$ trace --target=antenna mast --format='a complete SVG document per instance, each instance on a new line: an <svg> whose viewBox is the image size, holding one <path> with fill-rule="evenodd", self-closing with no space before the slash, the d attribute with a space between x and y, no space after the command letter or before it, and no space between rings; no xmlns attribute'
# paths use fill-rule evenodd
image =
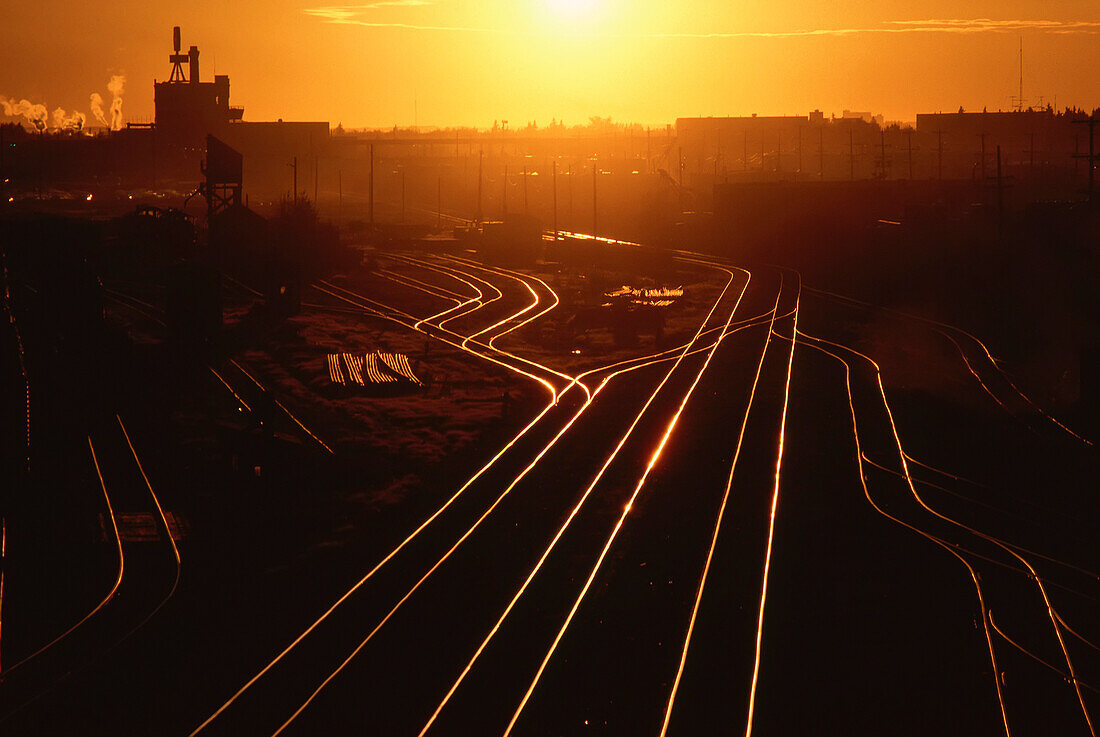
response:
<svg viewBox="0 0 1100 737"><path fill-rule="evenodd" d="M173 36L174 52L170 57L170 62L174 65L170 79L171 82L184 82L186 79L182 68L182 64L189 61L190 57L181 53L181 35L179 26L173 27Z"/></svg>
<svg viewBox="0 0 1100 737"><path fill-rule="evenodd" d="M1022 112L1025 107L1025 101L1023 95L1023 56L1022 35L1019 40L1019 82L1018 95L1013 97L1014 107L1018 112Z"/></svg>

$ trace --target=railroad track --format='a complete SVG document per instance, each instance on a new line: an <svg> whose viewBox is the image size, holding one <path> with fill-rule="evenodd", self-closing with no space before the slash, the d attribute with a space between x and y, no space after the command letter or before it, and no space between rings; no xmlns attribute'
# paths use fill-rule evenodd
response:
<svg viewBox="0 0 1100 737"><path fill-rule="evenodd" d="M519 459L513 462L512 468L519 468L519 473L515 475L510 483L506 481L507 475L502 476L500 482L484 483L487 469L482 469L471 482L476 482L481 475L483 481L470 492L470 481L464 488L469 494L483 498L487 501L475 503L471 502L467 510L457 504L452 507L462 510L452 515L456 518L464 514L473 521L473 525L469 526L465 532L461 532L461 526L445 520L442 525L455 525L457 540L448 547L442 546L442 555L435 558L428 558L423 565L428 572L403 595L395 593L396 606L387 613L383 610L377 615L381 618L375 629L368 633L368 638L353 650L350 657L320 683L320 688L308 698L303 706L307 705L335 678L346 665L355 659L355 654L368 644L388 621L404 613L398 612L404 603L415 597L418 588L424 585L436 585L432 579L432 573L449 564L449 559L454 555L465 557L462 550L466 541L472 538L482 540L493 539L494 535L479 534L478 527L483 524L494 525L506 524L511 516L503 511L493 512L499 507L502 511L509 502L507 498L510 492L522 483L527 475L534 469L536 473L541 473L545 467L553 469L553 462L548 462L541 468L536 468L540 460L553 450L553 446L563 437L567 435L570 428L585 412L589 405L594 404L594 400L588 400L576 409L571 415L561 416L565 421L555 435L539 449L536 445L536 453L533 460L525 467L519 466L522 462L522 453ZM674 363L673 369L665 374L666 378L674 373L678 377L684 372L675 370L690 356L695 363L696 379L703 373L704 366L700 369L700 364L706 360L703 356L708 350L712 351L722 341L715 339L714 326L700 325L700 330L695 339L681 350L666 352L672 354L650 360L641 360L631 367L613 371L609 369L601 379L599 387L604 388L612 383L612 377L631 371L640 371L651 369L663 362ZM246 696L247 692L256 686L260 680L280 676L272 674L273 669L279 668L286 672L293 672L296 666L287 664L282 660L301 645L306 637L317 637L318 628L325 624L323 620L319 620L315 625L298 639L285 651L267 666L232 699L227 703L196 731L196 734L209 728L219 731L226 729L232 731L233 727L225 727L225 723L234 724L242 711L250 715L248 719L255 715L251 710L236 703L240 699ZM662 398L662 406L669 405L670 409L675 410L677 395L682 405L690 395L691 377L677 378L675 383L682 388L675 391L667 397ZM354 589L338 602L337 606L348 608L363 606L362 597L352 598L366 582L377 574L380 569L376 568ZM723 324L728 328L731 323L734 310L727 306L728 314L723 310L724 323L719 323L719 329ZM308 661L309 656L297 653L290 657L300 666L303 660ZM337 622L344 621L334 607L326 616L334 616ZM604 471L615 459L617 453L613 450L611 457L605 466ZM339 625L330 623L329 631L340 631ZM227 714L227 710L232 708L238 711L236 717ZM632 431L627 427L627 437L621 443L626 444ZM494 474L499 472L505 464L497 464L498 468L493 469ZM390 555L395 555L402 551L399 548L410 543L407 541ZM291 715L291 719L287 724L292 722L301 711ZM411 618L416 621L415 615L404 615L405 619ZM642 415L652 402L644 404ZM733 273L729 271L730 281L727 286L733 282ZM600 406L611 407L610 403L600 402ZM700 341L706 342L706 347L696 344ZM672 431L666 427L666 438ZM571 435L568 442L576 442ZM331 650L331 646L326 646L325 651ZM659 388L664 382L657 381ZM597 477L593 487L600 481ZM659 394L659 389L650 398ZM656 421L647 419L647 424ZM633 449L631 454L639 452ZM376 597L371 597L372 601L376 601ZM310 710L310 715L317 710ZM431 521L438 519L434 516ZM503 487L503 492L498 491ZM445 510L440 510L439 515ZM425 528L421 527L418 532Z"/></svg>
<svg viewBox="0 0 1100 737"><path fill-rule="evenodd" d="M180 584L183 563L175 538L180 528L176 520L164 506L144 468L133 438L118 415L105 419L87 439L87 447L103 497L102 527L108 548L113 550L111 582L104 594L80 619L5 669L0 694L0 726L12 733L25 733L42 719L43 712L61 716L67 706L81 701L83 679L94 678L98 665L150 622L169 604Z"/></svg>

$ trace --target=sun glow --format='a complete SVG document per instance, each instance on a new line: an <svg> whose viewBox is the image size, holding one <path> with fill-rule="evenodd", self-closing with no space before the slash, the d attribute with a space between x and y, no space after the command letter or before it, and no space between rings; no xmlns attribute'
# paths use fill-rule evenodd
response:
<svg viewBox="0 0 1100 737"><path fill-rule="evenodd" d="M547 0L547 6L554 14L574 16L591 13L595 5L595 0Z"/></svg>

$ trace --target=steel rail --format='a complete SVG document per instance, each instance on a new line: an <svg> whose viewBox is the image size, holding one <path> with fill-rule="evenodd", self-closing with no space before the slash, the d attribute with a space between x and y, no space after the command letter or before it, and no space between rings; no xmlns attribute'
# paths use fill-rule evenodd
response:
<svg viewBox="0 0 1100 737"><path fill-rule="evenodd" d="M513 714L503 734L506 737L510 734L539 682L543 673L596 577L608 553L624 524L627 516L645 484L651 471L656 465L688 401L696 388L721 342L720 338L710 350L704 362L669 423L657 447L650 457L645 468L619 518L612 530L594 565L557 634L550 646L525 694ZM724 327L727 331L733 317L734 311L732 309ZM698 329L701 333L710 315ZM711 311L711 316L717 307L717 301ZM726 270L731 275L730 284L733 279L733 272ZM725 293L725 288L719 300Z"/></svg>
<svg viewBox="0 0 1100 737"><path fill-rule="evenodd" d="M990 622L995 632L1022 653L1059 675L1065 681L1075 681L1085 688L1099 694L1100 690L1083 681L1080 681L1037 655L1006 634L993 620L993 613L991 609L989 613Z"/></svg>
<svg viewBox="0 0 1100 737"><path fill-rule="evenodd" d="M267 392L276 406L293 422L315 441L319 445L330 454L335 454L332 449L306 426L281 402L235 359L228 361L239 370L249 379L263 392ZM236 397L236 392L233 392Z"/></svg>
<svg viewBox="0 0 1100 737"><path fill-rule="evenodd" d="M1094 446L1093 442L1075 432L1037 404L1017 386L992 355L985 343L969 332L957 326L869 303L850 297L819 289L807 287L808 291L853 304L869 309L876 309L887 313L947 329L964 336L974 342L989 362L1016 394L1027 404L1048 420L1070 435L1088 446ZM942 330L935 330L955 344L967 367L990 396L1001 405L1005 406L1002 400L993 393L973 368L959 344Z"/></svg>
<svg viewBox="0 0 1100 737"><path fill-rule="evenodd" d="M798 274L798 288L796 292L794 314L791 335L791 349L789 354L778 445L772 501L769 519L769 530L761 592L755 648L755 658L752 681L750 689L747 723L745 733L747 737L751 737L754 715L755 698L762 654L762 639L764 624L765 611L776 515L780 489L780 479L784 449L786 423L797 331L799 305L801 294L801 275ZM774 335L774 322L771 330Z"/></svg>
<svg viewBox="0 0 1100 737"><path fill-rule="evenodd" d="M709 313L702 322L692 341L686 344L674 363L651 394L618 444L607 458L563 523L544 550L537 562L501 614L420 732L421 737L426 734L507 618L536 576L574 519L580 512L588 498L628 440L657 396L686 356L694 353L692 347L705 333L705 327L734 279L733 272L728 272L732 276ZM618 371L605 378L593 394L593 400L612 378L626 371L634 370L648 364L644 364ZM747 279L730 314L731 320L747 288ZM713 351L721 341L723 336L706 348ZM731 321L727 320L726 326L727 330Z"/></svg>
<svg viewBox="0 0 1100 737"><path fill-rule="evenodd" d="M113 585L101 601L74 624L45 644L13 665L6 668L1 672L5 678L10 674L57 644L70 635L106 606L116 594L121 584L124 573L124 554L116 517L98 461L92 441L89 435L87 441L93 462L104 498L111 525L118 556L118 569Z"/></svg>
<svg viewBox="0 0 1100 737"><path fill-rule="evenodd" d="M474 355L529 377L547 388L552 398L540 412L477 471L450 497L436 510L420 523L410 534L379 561L320 616L242 686L190 733L191 737L200 733L231 706L237 700L314 631L338 608L426 528L449 508L463 493L551 411L557 402L558 393L547 381L508 364L462 346L439 336L430 336ZM362 304L348 297L315 285L319 290L359 308L418 331L413 325L374 309L364 308ZM323 281L321 283L387 310L387 306L343 288ZM417 321L413 316L395 311L408 317L410 321Z"/></svg>
<svg viewBox="0 0 1100 737"><path fill-rule="evenodd" d="M863 469L863 452L858 430L858 423L851 390L851 365L843 358L829 350L804 341L807 340L826 344L854 354L859 353L843 345L809 335L800 331L795 336L801 336L803 344L831 356L845 366L845 380L856 448L856 455L860 481L865 497L875 510L889 519L938 545L961 562L967 569L976 592L982 615L983 628L992 667L993 678L1006 737L1011 737L1011 733L996 654L991 637L988 610L978 575L969 562L948 543L887 512L874 501L870 494ZM895 436L900 456L904 459L904 452Z"/></svg>

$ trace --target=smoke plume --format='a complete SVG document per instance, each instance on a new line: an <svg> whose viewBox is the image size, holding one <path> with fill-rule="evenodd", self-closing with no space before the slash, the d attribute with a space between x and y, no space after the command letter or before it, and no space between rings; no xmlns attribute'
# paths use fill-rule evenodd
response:
<svg viewBox="0 0 1100 737"><path fill-rule="evenodd" d="M32 103L24 98L18 102L0 95L0 104L3 108L5 116L22 117L28 120L34 126L35 130L40 132L46 130L49 114L45 105Z"/></svg>
<svg viewBox="0 0 1100 737"><path fill-rule="evenodd" d="M108 122L104 114L103 107L103 97L98 93L92 93L90 96L90 106L92 114L99 123L105 127L108 127Z"/></svg>
<svg viewBox="0 0 1100 737"><path fill-rule="evenodd" d="M112 101L110 107L110 128L113 130L120 130L122 123L122 97L125 81L124 75L112 75L107 89L112 93Z"/></svg>
<svg viewBox="0 0 1100 737"><path fill-rule="evenodd" d="M58 130L78 132L82 131L86 121L86 117L83 113L74 110L71 115L66 114L66 110L58 108L53 112L54 128Z"/></svg>

